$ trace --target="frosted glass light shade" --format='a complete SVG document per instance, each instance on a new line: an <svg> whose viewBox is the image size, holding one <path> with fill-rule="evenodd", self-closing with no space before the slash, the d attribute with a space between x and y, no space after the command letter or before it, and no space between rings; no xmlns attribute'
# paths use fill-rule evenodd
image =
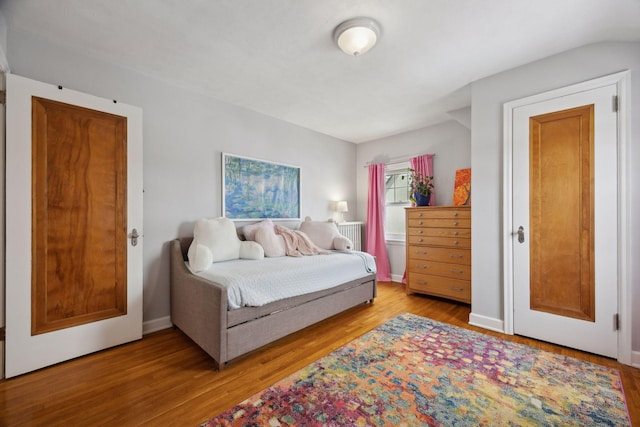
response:
<svg viewBox="0 0 640 427"><path fill-rule="evenodd" d="M336 204L336 211L341 213L348 212L348 206L347 201L338 201Z"/></svg>
<svg viewBox="0 0 640 427"><path fill-rule="evenodd" d="M350 55L355 56L364 54L375 45L380 35L380 26L376 21L370 18L354 18L340 24L334 31L334 40L341 50Z"/></svg>

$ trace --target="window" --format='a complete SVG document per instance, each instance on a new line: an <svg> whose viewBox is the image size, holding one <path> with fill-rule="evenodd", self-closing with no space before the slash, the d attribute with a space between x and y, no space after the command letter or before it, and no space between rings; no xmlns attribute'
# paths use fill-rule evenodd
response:
<svg viewBox="0 0 640 427"><path fill-rule="evenodd" d="M386 204L385 227L386 240L405 240L405 207L410 206L411 203L409 199L410 193L409 181L410 177L408 170L409 166L409 162L387 164L385 178L385 198Z"/></svg>
<svg viewBox="0 0 640 427"><path fill-rule="evenodd" d="M390 172L385 175L386 203L387 205L398 204L406 204L409 200L408 172L406 171L396 171Z"/></svg>

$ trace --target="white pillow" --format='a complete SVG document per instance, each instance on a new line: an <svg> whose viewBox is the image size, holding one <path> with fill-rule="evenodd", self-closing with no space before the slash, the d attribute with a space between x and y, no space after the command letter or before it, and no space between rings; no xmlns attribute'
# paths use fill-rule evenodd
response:
<svg viewBox="0 0 640 427"><path fill-rule="evenodd" d="M273 228L263 227L258 229L255 235L255 241L261 245L264 250L264 255L268 257L280 257L286 255L286 251L285 242L283 236L276 234Z"/></svg>
<svg viewBox="0 0 640 427"><path fill-rule="evenodd" d="M240 249L240 253L239 255L241 259L249 259L256 260L263 259L265 255L263 248L259 243L252 241L241 241Z"/></svg>
<svg viewBox="0 0 640 427"><path fill-rule="evenodd" d="M230 260L239 258L240 240L237 235L236 229L232 221L226 218L217 218L213 219L202 219L196 222L194 233L194 242L207 246L212 251L212 261L215 262Z"/></svg>
<svg viewBox="0 0 640 427"><path fill-rule="evenodd" d="M208 269L211 265L213 261L213 255L209 248L204 245L198 244L196 243L195 245L191 245L188 252L189 262L190 267L196 272L204 271Z"/></svg>
<svg viewBox="0 0 640 427"><path fill-rule="evenodd" d="M234 223L227 218L216 218L214 219L201 219L196 222L194 229L194 239L188 251L188 257L190 265L196 272L205 270L209 268L211 263L241 258L241 241L238 237ZM247 249L242 251L242 255L247 255L249 259L259 259L263 256L259 248L254 247L250 245ZM206 252L205 248L209 250L210 254Z"/></svg>

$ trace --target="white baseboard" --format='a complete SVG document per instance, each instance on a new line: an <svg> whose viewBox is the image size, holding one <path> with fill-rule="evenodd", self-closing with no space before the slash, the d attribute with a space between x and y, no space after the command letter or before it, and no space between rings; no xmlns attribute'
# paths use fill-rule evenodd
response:
<svg viewBox="0 0 640 427"><path fill-rule="evenodd" d="M632 366L636 368L640 368L640 351L632 351L631 363L631 367Z"/></svg>
<svg viewBox="0 0 640 427"><path fill-rule="evenodd" d="M489 317L472 313L470 313L469 318L469 324L475 326L490 330L497 332L504 333L504 321L499 319Z"/></svg>
<svg viewBox="0 0 640 427"><path fill-rule="evenodd" d="M143 335L169 328L173 326L170 316L160 318L151 320L143 322Z"/></svg>
<svg viewBox="0 0 640 427"><path fill-rule="evenodd" d="M402 279L403 275L391 274L391 279L393 282L402 283Z"/></svg>
<svg viewBox="0 0 640 427"><path fill-rule="evenodd" d="M490 330L501 333L505 333L504 330L504 323L502 320L488 317L471 313L469 317L469 324L475 326ZM631 366L636 368L640 368L640 351L632 351L631 358Z"/></svg>

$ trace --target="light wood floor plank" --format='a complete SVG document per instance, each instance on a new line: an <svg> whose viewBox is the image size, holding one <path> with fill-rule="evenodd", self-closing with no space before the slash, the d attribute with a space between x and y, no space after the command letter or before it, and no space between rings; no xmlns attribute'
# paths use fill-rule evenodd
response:
<svg viewBox="0 0 640 427"><path fill-rule="evenodd" d="M398 315L408 312L562 354L620 369L633 424L640 426L640 370L619 364L613 360L521 337L505 336L468 325L469 305L418 295L407 296L398 283L380 283L378 297L374 303L357 307L298 332L233 361L221 372L214 371L212 360L180 331L169 329L145 336L142 340L100 352L15 378L0 381L0 425L5 426L81 426L85 425L150 426L166 425L195 426Z"/></svg>

